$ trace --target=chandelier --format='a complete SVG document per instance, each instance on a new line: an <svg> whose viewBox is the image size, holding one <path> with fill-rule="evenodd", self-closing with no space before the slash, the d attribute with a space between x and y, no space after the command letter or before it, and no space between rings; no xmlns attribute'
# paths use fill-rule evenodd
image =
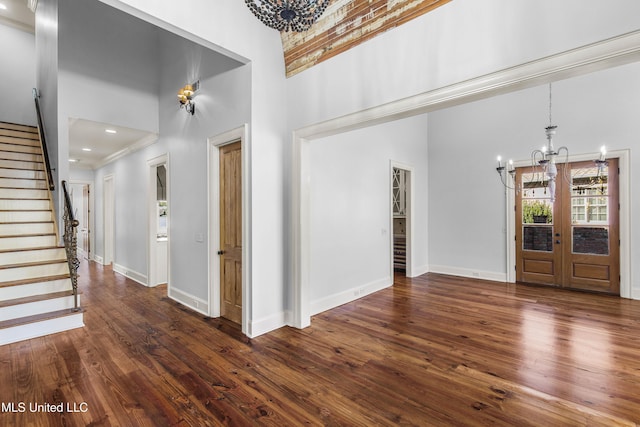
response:
<svg viewBox="0 0 640 427"><path fill-rule="evenodd" d="M552 87L550 82L549 87L549 126L545 127L546 142L542 149L533 150L531 154L531 162L533 167L540 167L540 173L547 179L549 192L551 201L555 201L555 195L557 172L556 160L563 151L565 155L563 163L568 163L569 151L566 146L562 146L556 149L553 143L553 138L556 134L557 126L552 124ZM502 182L505 187L512 189L517 187L515 180L515 170L511 159L506 165L502 161L501 155L497 157L498 165L496 169L500 176ZM600 159L604 160L604 153Z"/></svg>
<svg viewBox="0 0 640 427"><path fill-rule="evenodd" d="M291 31L300 32L307 31L317 20L322 14L331 0L245 0L246 4L256 17L266 25L279 31Z"/></svg>

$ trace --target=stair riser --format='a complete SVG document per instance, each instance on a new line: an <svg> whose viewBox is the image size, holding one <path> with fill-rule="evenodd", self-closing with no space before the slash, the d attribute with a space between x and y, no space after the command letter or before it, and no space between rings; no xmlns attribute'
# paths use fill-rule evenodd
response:
<svg viewBox="0 0 640 427"><path fill-rule="evenodd" d="M56 246L56 236L30 236L28 237L16 237L0 238L0 250L9 249L33 248L42 247L47 247Z"/></svg>
<svg viewBox="0 0 640 427"><path fill-rule="evenodd" d="M37 154L24 153L8 152L4 152L0 151L0 159L9 160L23 161L32 162L37 162L41 163L43 160L42 156Z"/></svg>
<svg viewBox="0 0 640 427"><path fill-rule="evenodd" d="M12 210L16 211L21 210L50 210L50 200L20 200L0 199L0 210Z"/></svg>
<svg viewBox="0 0 640 427"><path fill-rule="evenodd" d="M31 170L44 170L44 165L40 162L29 162L13 160L0 160L0 168L20 169Z"/></svg>
<svg viewBox="0 0 640 427"><path fill-rule="evenodd" d="M70 279L63 279L20 285L4 287L0 288L0 301L2 301L52 293L66 291L70 291L72 288Z"/></svg>
<svg viewBox="0 0 640 427"><path fill-rule="evenodd" d="M32 262L40 262L56 260L62 260L66 259L66 253L64 248L53 248L55 249L32 250L0 253L0 265L8 265Z"/></svg>
<svg viewBox="0 0 640 427"><path fill-rule="evenodd" d="M38 265L34 266L0 269L0 282L9 282L27 279L43 278L51 276L57 276L67 274L69 274L69 269L66 261L62 263Z"/></svg>
<svg viewBox="0 0 640 427"><path fill-rule="evenodd" d="M10 178L33 179L37 179L42 180L46 179L45 172L43 171L30 170L12 169L0 169L0 177L5 178Z"/></svg>
<svg viewBox="0 0 640 427"><path fill-rule="evenodd" d="M0 307L0 321L2 321L34 315L55 311L74 308L74 298L72 294L64 297L22 304L14 306ZM80 300L80 295L78 295L78 304Z"/></svg>
<svg viewBox="0 0 640 427"><path fill-rule="evenodd" d="M8 344L38 337L82 327L84 326L83 319L83 313L81 312L71 316L67 316L54 319L17 326L0 330L0 345Z"/></svg>
<svg viewBox="0 0 640 427"><path fill-rule="evenodd" d="M0 136L0 151L7 152L17 152L24 153L41 154L41 150L40 146L33 146L17 145L9 143L3 142Z"/></svg>
<svg viewBox="0 0 640 427"><path fill-rule="evenodd" d="M0 236L18 236L28 234L55 234L54 223L27 223L25 224L0 224Z"/></svg>
<svg viewBox="0 0 640 427"><path fill-rule="evenodd" d="M37 127L33 126L17 124L4 122L0 122L0 128L10 130L21 131L30 133L35 134L37 134Z"/></svg>
<svg viewBox="0 0 640 427"><path fill-rule="evenodd" d="M0 188L0 199L4 198L13 199L46 199L50 196L47 190L25 189L4 188Z"/></svg>
<svg viewBox="0 0 640 427"><path fill-rule="evenodd" d="M36 141L36 143L38 139L38 135L30 132L26 132L17 130L3 129L0 128L0 137L7 137L19 140Z"/></svg>
<svg viewBox="0 0 640 427"><path fill-rule="evenodd" d="M32 189L40 189L47 190L47 185L45 180L20 179L0 178L0 188L9 188Z"/></svg>
<svg viewBox="0 0 640 427"><path fill-rule="evenodd" d="M52 221L52 213L49 211L0 211L0 222L6 222L4 223L15 222L27 222L31 221L35 222L42 221Z"/></svg>

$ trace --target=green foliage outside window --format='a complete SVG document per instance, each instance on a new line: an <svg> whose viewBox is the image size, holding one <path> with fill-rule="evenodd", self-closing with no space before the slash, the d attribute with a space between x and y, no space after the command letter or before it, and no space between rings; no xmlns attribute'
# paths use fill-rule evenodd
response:
<svg viewBox="0 0 640 427"><path fill-rule="evenodd" d="M552 223L552 205L539 200L524 200L522 209L523 223L527 224L540 223ZM545 222L544 217L547 217Z"/></svg>

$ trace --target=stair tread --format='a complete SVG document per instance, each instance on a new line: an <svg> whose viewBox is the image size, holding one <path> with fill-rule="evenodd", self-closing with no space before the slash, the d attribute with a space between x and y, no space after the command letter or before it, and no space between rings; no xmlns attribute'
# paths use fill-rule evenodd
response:
<svg viewBox="0 0 640 427"><path fill-rule="evenodd" d="M10 264L4 265L0 265L0 270L6 269L26 267L36 266L43 265L48 265L66 263L68 259L64 258L60 258L56 259L43 261L37 261L22 263Z"/></svg>
<svg viewBox="0 0 640 427"><path fill-rule="evenodd" d="M10 235L0 235L0 239L5 238L11 238L32 237L38 237L51 236L55 236L55 233L33 233L35 234L30 234Z"/></svg>
<svg viewBox="0 0 640 427"><path fill-rule="evenodd" d="M72 296L73 294L72 290L63 291L43 294L13 299L2 301L0 301L0 308L18 305L41 301L44 301L63 297Z"/></svg>
<svg viewBox="0 0 640 427"><path fill-rule="evenodd" d="M70 274L62 274L64 275L46 276L21 280L18 281L0 282L0 288L36 283L66 279L70 278Z"/></svg>
<svg viewBox="0 0 640 427"><path fill-rule="evenodd" d="M0 225L11 224L11 225L30 224L36 224L53 223L53 221L49 220L45 221L26 221L6 222L0 222Z"/></svg>
<svg viewBox="0 0 640 427"><path fill-rule="evenodd" d="M64 249L64 246L39 246L41 247L20 248L4 249L0 249L0 254L5 253L15 252L32 251L43 250L60 249Z"/></svg>
<svg viewBox="0 0 640 427"><path fill-rule="evenodd" d="M73 309L67 309L50 312L19 318L12 319L0 322L0 329L4 329L8 328L42 321L56 318L79 314L84 313L84 309L80 308L77 311Z"/></svg>

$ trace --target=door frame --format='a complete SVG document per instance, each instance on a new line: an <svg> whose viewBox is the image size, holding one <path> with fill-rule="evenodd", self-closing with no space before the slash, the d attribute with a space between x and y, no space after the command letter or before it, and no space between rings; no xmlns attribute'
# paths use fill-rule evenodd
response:
<svg viewBox="0 0 640 427"><path fill-rule="evenodd" d="M115 217L115 174L108 174L103 177L103 261L103 265L115 264L115 230L116 226Z"/></svg>
<svg viewBox="0 0 640 427"><path fill-rule="evenodd" d="M607 152L607 158L617 158L619 163L619 201L620 205L619 216L620 258L620 297L632 299L631 280L630 233L630 149ZM507 282L516 283L516 244L515 240L516 226L514 209L515 205L515 191L505 188L506 197L505 212L507 224L506 243L508 249L506 257L507 273ZM601 153L589 153L587 154L573 155L568 158L569 163L598 159ZM515 161L513 167L524 167L531 166L531 160Z"/></svg>
<svg viewBox="0 0 640 427"><path fill-rule="evenodd" d="M248 137L248 124L209 138L207 143L208 159L208 204L209 208L208 221L208 296L209 307L208 314L211 317L220 317L221 284L220 277L221 268L220 263L220 258L217 254L220 244L220 176L219 153L222 146L237 142L241 142L242 182L242 319L242 332L248 336L252 336L250 320L252 295L251 258L251 241L250 218L251 207L250 190L250 173Z"/></svg>
<svg viewBox="0 0 640 427"><path fill-rule="evenodd" d="M414 189L413 181L414 177L414 168L407 164L391 160L389 172L390 176L390 185L389 189L390 199L389 207L390 213L390 227L389 238L391 251L390 256L390 273L393 283L394 271L394 235L393 231L394 227L393 208L393 168L405 170L408 184L406 184L406 254L405 277L415 277L413 269L414 262L413 257L413 243L415 240L413 230L413 223L414 211L413 213Z"/></svg>
<svg viewBox="0 0 640 427"><path fill-rule="evenodd" d="M147 252L148 256L147 271L147 286L152 287L158 286L156 277L157 269L157 252L156 248L157 244L156 212L157 192L157 167L165 164L166 172L167 201L170 207L170 184L169 155L166 153L151 159L147 160L148 170L148 239ZM170 239L169 232L170 226L167 230L167 293L170 294L171 281L170 278ZM170 213L168 213L169 219L170 222Z"/></svg>
<svg viewBox="0 0 640 427"><path fill-rule="evenodd" d="M69 180L69 184L74 185L74 184L85 185L89 186L89 207L88 205L89 213L89 224L87 224L88 228L89 238L89 248L90 254L89 261L95 260L95 238L94 234L95 224L95 215L94 210L95 202L94 181L82 180Z"/></svg>

